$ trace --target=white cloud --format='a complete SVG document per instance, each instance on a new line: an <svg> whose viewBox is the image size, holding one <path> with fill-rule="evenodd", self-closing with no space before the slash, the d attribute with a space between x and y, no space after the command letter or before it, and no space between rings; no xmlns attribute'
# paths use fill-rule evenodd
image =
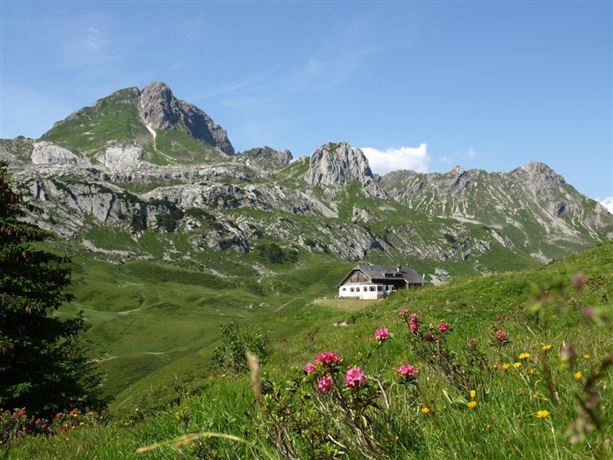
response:
<svg viewBox="0 0 613 460"><path fill-rule="evenodd" d="M613 196L608 197L600 201L600 204L604 206L612 215L613 213Z"/></svg>
<svg viewBox="0 0 613 460"><path fill-rule="evenodd" d="M431 158L427 150L427 144L420 144L419 147L401 147L397 148L391 147L382 151L372 147L363 147L361 148L368 160L373 173L384 174L391 171L405 169L413 170L419 172L426 172L428 171Z"/></svg>

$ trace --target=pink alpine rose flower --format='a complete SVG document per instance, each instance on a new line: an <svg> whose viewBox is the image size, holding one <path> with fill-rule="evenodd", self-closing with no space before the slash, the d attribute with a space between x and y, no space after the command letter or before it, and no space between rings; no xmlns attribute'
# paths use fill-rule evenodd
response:
<svg viewBox="0 0 613 460"><path fill-rule="evenodd" d="M315 363L318 364L322 364L328 366L332 366L340 364L342 361L342 357L334 352L332 351L324 351L326 352L321 352L316 356Z"/></svg>
<svg viewBox="0 0 613 460"><path fill-rule="evenodd" d="M500 329L499 329L495 331L495 335L499 342L506 342L508 339L506 334L504 330Z"/></svg>
<svg viewBox="0 0 613 460"><path fill-rule="evenodd" d="M316 366L312 362L308 362L304 367L304 372L308 375L312 373L316 370Z"/></svg>
<svg viewBox="0 0 613 460"><path fill-rule="evenodd" d="M361 368L353 366L355 367L350 367L347 371L345 378L345 382L347 386L352 387L356 387L362 383L366 382L367 378Z"/></svg>
<svg viewBox="0 0 613 460"><path fill-rule="evenodd" d="M572 284L574 288L578 290L582 289L585 284L587 281L587 277L584 273L580 272L573 274L572 280Z"/></svg>
<svg viewBox="0 0 613 460"><path fill-rule="evenodd" d="M397 373L401 376L407 380L412 380L416 378L419 372L416 367L410 364L404 364L397 369Z"/></svg>
<svg viewBox="0 0 613 460"><path fill-rule="evenodd" d="M409 329L412 334L417 335L419 331L419 319L417 315L416 314L412 314L409 318L408 323Z"/></svg>
<svg viewBox="0 0 613 460"><path fill-rule="evenodd" d="M450 327L449 326L448 324L444 322L439 322L441 323L438 323L437 327L441 333L446 333L448 332Z"/></svg>
<svg viewBox="0 0 613 460"><path fill-rule="evenodd" d="M327 393L327 392L331 391L332 388L334 383L333 379L331 375L327 374L318 379L317 384L317 392L321 394Z"/></svg>
<svg viewBox="0 0 613 460"><path fill-rule="evenodd" d="M391 335L388 328L377 328L375 332L375 337L377 341L381 343L386 341L391 338Z"/></svg>

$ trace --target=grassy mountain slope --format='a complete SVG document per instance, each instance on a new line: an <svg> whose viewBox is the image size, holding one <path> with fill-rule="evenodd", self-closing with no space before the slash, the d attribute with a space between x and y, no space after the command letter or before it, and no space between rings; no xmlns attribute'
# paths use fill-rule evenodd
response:
<svg viewBox="0 0 613 460"><path fill-rule="evenodd" d="M467 170L457 167L446 173L430 173L422 174L411 171L395 171L381 178L382 187L392 196L418 213L453 218L463 221L477 223L496 229L518 248L522 248L537 257L545 256L558 258L572 251L580 250L585 241L596 241L613 232L613 221L610 214L595 201L582 195L544 163L532 162L505 173L476 170Z"/></svg>
<svg viewBox="0 0 613 460"><path fill-rule="evenodd" d="M111 141L119 143L151 143L151 136L139 117L137 105L139 93L135 87L117 91L106 97L98 100L94 106L84 108L72 114L65 119L57 123L48 131L42 135L41 139L53 142L70 150L84 154L95 152L103 148L107 142Z"/></svg>
<svg viewBox="0 0 613 460"><path fill-rule="evenodd" d="M383 376L390 376L401 362L413 362L421 371L419 379L434 416L423 416L417 406L411 410L410 430L398 432L395 458L440 458L444 456L463 458L592 458L600 454L592 432L587 443L569 444L566 429L575 415L575 396L581 395L581 383L573 378L573 372L580 370L587 376L613 347L613 339L608 328L582 317L582 308L586 305L611 316L613 294L613 241L545 267L519 272L460 279L446 285L402 292L385 301L354 312L304 305L267 319L267 327L273 332L274 352L262 370L276 380L292 375L291 365L299 368L319 350L333 349L341 353L349 363L361 364L364 356L373 346L372 334L376 327L389 326L394 338L377 352L365 367L367 374L383 368ZM168 440L185 433L201 431L219 431L262 442L252 425L255 410L247 376L218 374L202 381L201 394L185 397L174 405L153 414L139 415L125 426L113 420L96 427L84 427L50 439L32 437L16 442L8 458L52 458L57 456L79 458L132 458L136 448L155 442ZM492 365L517 361L519 353L527 352L531 354L520 369L505 371L498 367L486 373L482 387L478 388L478 407L472 411L451 401L462 397L436 369L426 364L406 343L407 330L396 314L401 306L420 314L423 324L446 320L453 328L448 344L460 357L466 354L466 341L474 336ZM252 455L239 444L230 441L214 440L179 449L167 446L148 454L147 458L244 458ZM560 406L552 405L537 357L543 344L553 344L548 356L561 400ZM613 427L613 412L609 409L613 396L613 379L610 372L597 387L602 394L602 420L605 432ZM560 367L557 349L571 342L579 358L574 368ZM511 345L500 348L490 346L493 328L504 328L511 340ZM570 284L572 274L584 271L588 278L584 288L576 291ZM540 421L533 415L544 408L552 415ZM542 306L538 321L530 313L536 304ZM134 412L127 410L121 414L129 419ZM264 443L265 449L272 453L271 445ZM345 327L333 326L344 321ZM205 362L192 364L206 367Z"/></svg>
<svg viewBox="0 0 613 460"><path fill-rule="evenodd" d="M158 130L154 137L138 114L139 90L135 88L127 88L115 92L108 96L98 100L93 106L84 108L72 114L64 120L58 122L48 131L41 136L41 140L49 141L92 159L108 145L136 145L143 147L145 160L158 165L181 164L195 164L218 161L226 156L213 147L196 139L183 130L177 128Z"/></svg>
<svg viewBox="0 0 613 460"><path fill-rule="evenodd" d="M281 264L271 263L262 253L271 244L278 244L288 252L294 247L281 240L260 239L245 256L232 251L200 251L175 262L175 267L159 262L170 252L190 254L189 233L158 233L147 230L137 242L126 232L107 227L93 227L83 236L100 250L145 252L154 256L152 261L127 260L123 257L108 254L105 261L76 250L72 292L76 299L59 313L70 316L81 309L90 328L87 333L94 357L107 377L104 382L105 392L115 400L112 407L135 407L163 402L175 396L171 383L177 378L191 381L190 386L197 385L209 372L200 365L218 343L220 325L233 320L270 331L277 336L285 330L271 327L270 320L282 313L287 319L290 334L298 326L311 322L310 318L294 319L291 312L321 296L335 297L337 283L353 263L341 261L330 255L312 254L298 248L296 261L287 261ZM388 224L372 223L372 232L386 239L387 229L399 225L411 225L421 237L435 238L439 224L415 215L409 210L378 211ZM538 265L535 260L500 247L478 258L481 270L502 271ZM302 237L312 231L312 238L325 242L317 232L330 219L299 218L287 215L300 223ZM460 261L450 261L441 265L456 277L473 273L474 267ZM367 259L372 262L393 264L406 256L393 252L387 253L375 251ZM413 266L421 273L433 273L437 265L415 259ZM262 219L268 217L272 226L278 216L254 212ZM312 307L326 317L330 313L325 308ZM68 243L62 243L64 251L75 251ZM451 246L461 243L444 241ZM477 233L486 231L474 226ZM373 212L379 207L375 201Z"/></svg>
<svg viewBox="0 0 613 460"><path fill-rule="evenodd" d="M252 253L252 263L261 265L266 274L258 274L234 253L219 257L211 254L206 266L224 268L225 275L199 272L146 261L115 263L99 260L77 252L71 292L75 300L60 310L58 315L71 316L81 310L89 327L86 335L93 357L106 377L103 383L105 393L115 399L111 407L135 407L160 404L176 396L173 386L177 377L190 386L196 385L209 375L209 369L202 365L220 340L220 326L232 321L269 331L268 320L280 314L286 315L314 299L334 292L334 285L327 281L340 279L350 265L329 257L307 256L296 263L272 264ZM282 334L283 330L272 333Z"/></svg>

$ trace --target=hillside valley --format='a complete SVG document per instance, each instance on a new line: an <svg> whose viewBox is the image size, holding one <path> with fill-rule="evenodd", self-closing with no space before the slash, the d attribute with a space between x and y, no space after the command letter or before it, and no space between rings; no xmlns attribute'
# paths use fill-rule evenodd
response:
<svg viewBox="0 0 613 460"><path fill-rule="evenodd" d="M335 350L352 363L360 363L371 378L394 383L396 366L408 360L420 368L420 382L425 382L420 406L410 405L402 423L393 432L396 442L386 443L392 458L439 458L452 450L462 457L489 458L524 458L523 453L530 452L537 458L598 458L599 444L569 442L577 397L581 397L582 382L576 381L577 369L589 376L606 359L612 344L606 321L613 292L613 246L610 241L542 268L484 276L470 276L441 285L401 292L377 304L353 312L312 305L286 310L283 315L270 315L265 321L271 332L272 352L263 364L262 373L266 388L292 388L292 382L301 382L310 387L301 367L320 350ZM261 413L255 403L249 375L219 370L201 376L196 387L190 387L190 377L207 367L202 353L184 361L183 374L166 375L163 370L155 374L157 381L167 379L166 387L138 389L149 396L136 402L125 394L111 405L113 417L89 426L78 427L53 437L31 436L16 441L7 458L138 458L137 449L145 449L146 458L285 458L274 450L274 438L267 439L261 431ZM415 349L409 346L408 329L398 313L407 308L419 315L425 326L447 319L452 329L448 341L460 361L472 363L467 343L476 342L481 357L489 363L477 392L478 405L472 410L466 407L468 398ZM603 429L613 424L610 408L612 381L610 373L603 376L598 388L601 395ZM562 403L556 405L549 400L542 359L549 359ZM571 342L577 354L572 368L564 367L556 351ZM383 325L392 331L390 342L378 346L372 333ZM511 340L504 348L490 341L496 328L502 328ZM585 273L587 283L580 291L569 282L578 271ZM157 283L170 287L171 275L158 273ZM546 408L552 421L535 419L535 413ZM589 304L598 321L592 321L581 312ZM507 364L528 353L516 369ZM423 412L423 403L433 409L434 415ZM129 276L122 274L120 278L134 280L135 266ZM588 438L598 440L599 431L591 431ZM176 279L188 280L185 273L176 272ZM254 440L256 451L241 439ZM543 347L554 347L548 355L542 352ZM195 438L189 433L202 433L202 439ZM165 405L156 406L161 397ZM383 438L391 431L381 431ZM303 458L311 458L305 450Z"/></svg>
<svg viewBox="0 0 613 460"><path fill-rule="evenodd" d="M164 402L176 395L169 389L177 379L197 386L208 374L207 360L219 340L219 326L234 320L248 328L260 328L280 342L315 318L334 324L337 311L311 302L335 295L336 284L347 270L358 263L409 264L430 284L442 284L457 278L539 267L613 238L613 217L603 206L581 194L544 163L532 162L505 173L454 168L445 173L392 172L382 176L373 173L363 151L345 142L326 142L308 156L293 157L291 152L262 146L236 153L227 132L202 110L175 97L167 85L157 82L142 88L124 88L62 119L38 139L20 138L0 140L0 160L8 161L11 183L36 209L26 219L56 235L50 247L74 257L73 293L76 299L58 313L69 316L82 309L89 328L87 336L93 356L105 374L104 387L115 411Z"/></svg>

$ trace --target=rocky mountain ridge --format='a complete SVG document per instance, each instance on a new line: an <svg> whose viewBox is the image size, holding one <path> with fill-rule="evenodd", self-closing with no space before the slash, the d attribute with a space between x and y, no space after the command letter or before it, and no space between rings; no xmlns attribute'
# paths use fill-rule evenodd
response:
<svg viewBox="0 0 613 460"><path fill-rule="evenodd" d="M499 270L509 263L524 266L548 260L613 237L613 216L597 203L583 196L546 165L534 162L504 174L456 168L446 173L417 173L413 171L395 171L382 177L373 174L362 151L344 142L325 143L308 158L293 159L290 152L263 147L235 154L226 133L201 110L175 98L167 86L156 82L142 89L121 90L68 117L38 140L22 138L0 141L0 159L7 160L15 183L41 211L28 217L34 222L88 250L120 258L157 258L178 263L197 263L216 251L240 253L248 265L253 250L274 242L292 252L320 254L345 260L370 260L380 262L408 261L430 272L432 281L444 279L448 273L469 267L470 271L486 272Z"/></svg>

